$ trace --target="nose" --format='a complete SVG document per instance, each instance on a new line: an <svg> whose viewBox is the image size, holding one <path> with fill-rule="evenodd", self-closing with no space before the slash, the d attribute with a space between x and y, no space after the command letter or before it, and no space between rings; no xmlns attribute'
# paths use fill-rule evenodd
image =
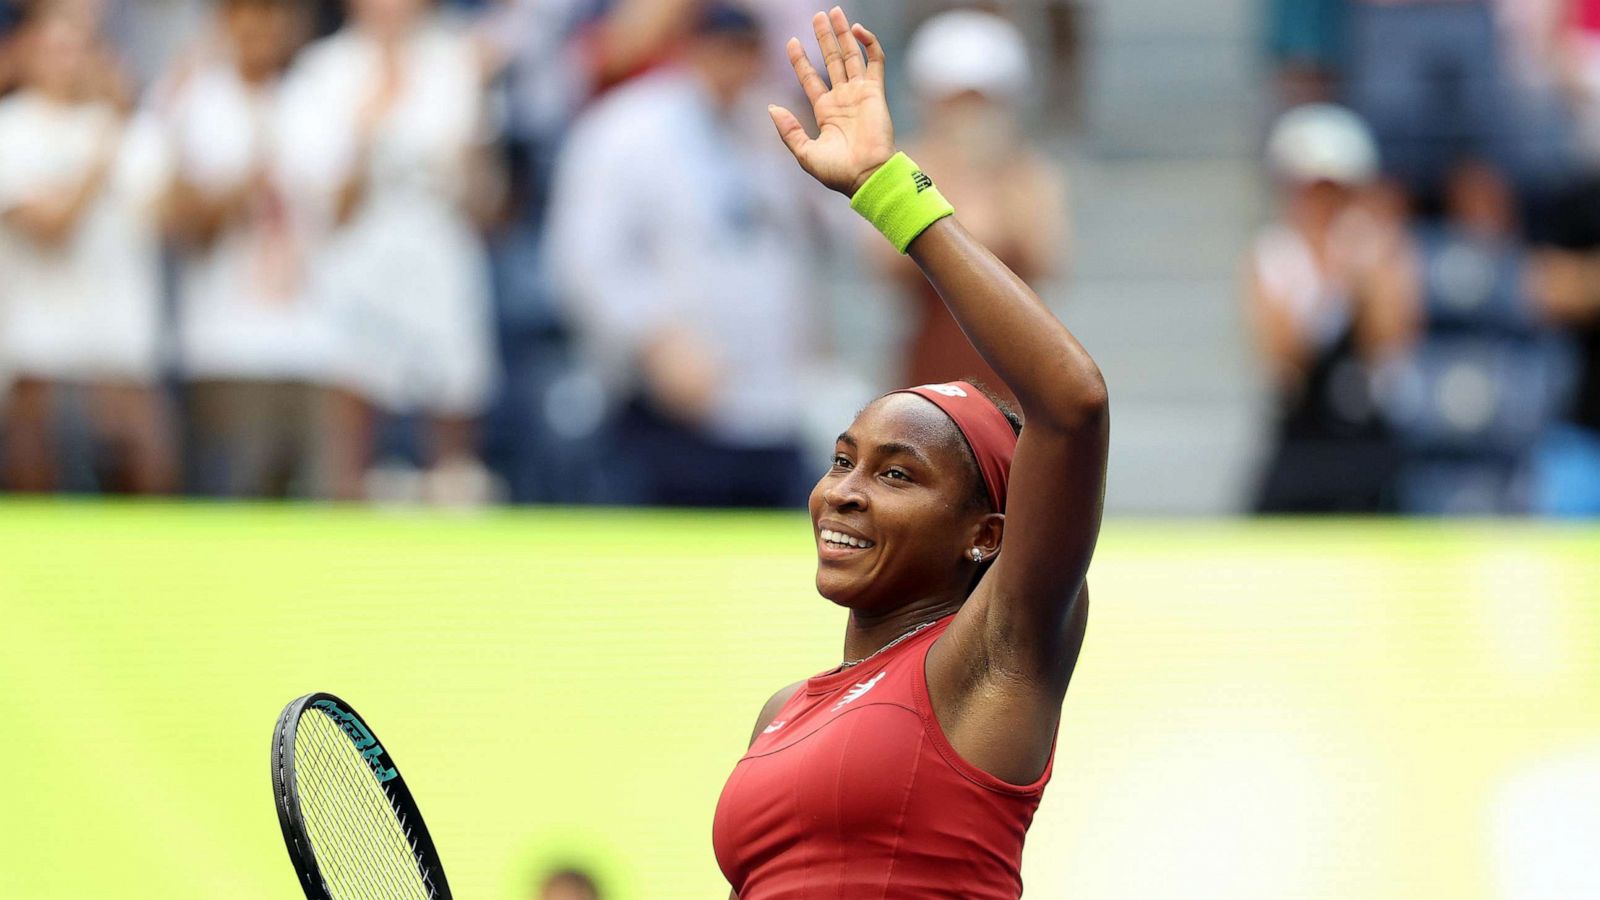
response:
<svg viewBox="0 0 1600 900"><path fill-rule="evenodd" d="M828 482L823 491L823 501L829 508L861 510L867 508L867 496L862 484L859 469L853 469L842 476Z"/></svg>

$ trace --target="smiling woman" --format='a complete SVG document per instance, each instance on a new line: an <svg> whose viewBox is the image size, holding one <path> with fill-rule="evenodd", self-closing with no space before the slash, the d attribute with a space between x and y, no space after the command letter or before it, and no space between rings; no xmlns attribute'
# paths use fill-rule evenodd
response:
<svg viewBox="0 0 1600 900"><path fill-rule="evenodd" d="M813 897L1017 898L1023 841L1050 775L1061 706L1083 640L1088 600L1085 579L1101 521L1109 427L1106 386L1090 356L1028 286L963 229L929 177L896 148L883 88L884 54L876 37L837 7L812 19L827 78L817 71L797 39L789 42L788 55L820 127L813 139L787 109L770 107L775 126L800 165L823 185L851 197L852 205L917 263L978 351L1019 401L1026 428L970 382L929 385L888 394L871 403L837 439L832 466L814 488L809 505L818 551L817 589L849 612L840 667L777 691L759 715L750 746L724 787L713 826L717 859L740 900Z"/></svg>

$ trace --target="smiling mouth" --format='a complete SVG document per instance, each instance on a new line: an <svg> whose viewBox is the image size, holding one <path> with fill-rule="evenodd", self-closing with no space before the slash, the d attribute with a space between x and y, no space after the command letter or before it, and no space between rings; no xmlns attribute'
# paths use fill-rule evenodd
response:
<svg viewBox="0 0 1600 900"><path fill-rule="evenodd" d="M854 549L867 549L875 546L875 542L862 538L858 538L828 529L820 529L819 534L824 546L831 549L847 550Z"/></svg>

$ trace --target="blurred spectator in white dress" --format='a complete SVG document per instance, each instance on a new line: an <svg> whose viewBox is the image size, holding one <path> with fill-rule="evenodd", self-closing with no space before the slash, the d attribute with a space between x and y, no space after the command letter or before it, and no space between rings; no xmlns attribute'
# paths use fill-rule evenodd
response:
<svg viewBox="0 0 1600 900"><path fill-rule="evenodd" d="M1393 508L1398 454L1380 413L1374 382L1377 368L1406 347L1414 330L1415 301L1405 290L1407 273L1395 260L1402 243L1397 211L1391 215L1370 191L1379 169L1375 143L1362 121L1346 109L1328 104L1307 104L1284 113L1272 130L1266 152L1281 196L1278 219L1263 229L1248 251L1244 266L1246 312L1273 387L1276 420L1271 450L1254 503L1256 511L1281 513L1378 511Z"/></svg>
<svg viewBox="0 0 1600 900"><path fill-rule="evenodd" d="M920 105L922 125L905 149L935 180L960 213L963 225L1023 279L1033 283L1059 275L1071 252L1065 176L1043 151L1027 139L1019 115L1032 85L1027 45L1017 26L995 14L961 9L932 17L913 34L906 52L907 77ZM977 353L927 279L911 261L872 232L866 244L884 272L905 297L912 324L898 383L921 384L963 379L974 380L1007 397L1004 384Z"/></svg>
<svg viewBox="0 0 1600 900"><path fill-rule="evenodd" d="M0 101L0 279L0 358L14 380L5 414L4 481L19 490L42 491L59 487L65 449L57 439L74 397L83 399L95 451L93 465L102 487L146 493L172 489L177 467L167 416L155 385L159 370L159 281L156 209L162 177L159 137L146 121L128 119L124 84L81 6L37 6L20 36L20 88Z"/></svg>
<svg viewBox="0 0 1600 900"><path fill-rule="evenodd" d="M427 422L425 496L445 503L486 500L490 485L476 454L476 423L496 389L498 378L488 270L483 244L469 209L472 164L484 141L481 61L471 40L441 23L424 0L352 0L346 28L304 50L286 82L278 138L285 169L305 226L301 239L319 250L312 269L313 290L332 315L337 345L334 375L341 387L330 401L331 483L335 498L364 497L380 412L420 414Z"/></svg>
<svg viewBox="0 0 1600 900"><path fill-rule="evenodd" d="M180 370L187 385L192 439L189 460L197 488L204 494L234 496L316 496L325 492L320 475L323 387L332 357L327 318L306 293L307 250L293 226L281 182L275 125L280 79L306 27L303 8L293 0L223 0L218 20L220 43L205 59L181 74L166 91L163 117L175 171L167 193L166 218L178 255L177 337Z"/></svg>
<svg viewBox="0 0 1600 900"><path fill-rule="evenodd" d="M804 371L819 301L805 294L810 245L805 187L766 118L759 91L748 90L766 67L758 18L745 7L715 2L705 7L677 62L613 90L578 120L558 166L549 226L551 265L586 358L609 388L615 458L610 499L620 502L681 505L789 505L804 500L806 480L796 429L801 416Z"/></svg>

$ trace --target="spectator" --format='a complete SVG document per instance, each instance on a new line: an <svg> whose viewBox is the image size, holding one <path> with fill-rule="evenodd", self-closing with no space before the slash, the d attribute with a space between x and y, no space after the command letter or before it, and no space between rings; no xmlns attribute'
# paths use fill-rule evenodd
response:
<svg viewBox="0 0 1600 900"><path fill-rule="evenodd" d="M597 882L584 871L573 868L564 868L553 872L543 879L534 900L601 900L601 894Z"/></svg>
<svg viewBox="0 0 1600 900"><path fill-rule="evenodd" d="M1600 0L1560 0L1565 14L1559 21L1554 50L1572 114L1580 169L1555 206L1539 254L1539 298L1546 317L1571 338L1578 355L1576 390L1569 410L1542 443L1539 455L1538 509L1557 515L1600 516Z"/></svg>
<svg viewBox="0 0 1600 900"><path fill-rule="evenodd" d="M1350 53L1345 83L1348 104L1373 128L1385 172L1397 178L1413 194L1431 205L1435 201L1446 171L1462 146L1472 145L1497 164L1503 164L1516 136L1509 132L1517 119L1507 100L1495 19L1489 0L1350 0Z"/></svg>
<svg viewBox="0 0 1600 900"><path fill-rule="evenodd" d="M158 250L154 211L160 180L159 144L144 123L127 121L123 84L96 35L91 19L75 7L44 4L35 8L19 39L20 88L0 101L0 267L1 357L14 376L5 431L5 481L18 490L41 491L58 488L62 474L55 432L71 388L86 388L90 423L99 446L110 448L108 485L141 493L165 492L174 486L176 464L163 403L154 385L158 374L159 302Z"/></svg>
<svg viewBox="0 0 1600 900"><path fill-rule="evenodd" d="M321 386L331 361L327 324L305 294L306 251L294 231L282 188L273 127L280 80L305 28L304 9L296 0L225 0L220 11L221 48L171 86L165 118L176 171L167 194L167 225L179 251L177 340L182 373L188 385L197 486L205 493L235 496L315 496L325 492L320 478Z"/></svg>
<svg viewBox="0 0 1600 900"><path fill-rule="evenodd" d="M758 22L748 9L718 2L705 8L676 63L611 91L576 124L558 169L549 227L553 269L590 364L603 372L613 397L615 447L613 499L623 502L696 505L782 505L800 503L806 490L795 428L801 411L800 377L806 354L809 299L802 292L807 260L803 192L794 167L748 87L765 65Z"/></svg>
<svg viewBox="0 0 1600 900"><path fill-rule="evenodd" d="M1522 206L1542 218L1551 194L1568 175L1573 162L1572 121L1563 90L1564 26L1572 0L1495 0L1501 49L1500 68L1505 107L1503 163L1518 186ZM1540 223L1530 219L1530 227Z"/></svg>
<svg viewBox="0 0 1600 900"><path fill-rule="evenodd" d="M1536 296L1546 320L1567 333L1577 353L1578 369L1570 405L1542 440L1538 455L1537 510L1551 515L1600 517L1600 180L1590 180L1569 192L1558 205L1551 230L1552 241L1537 252Z"/></svg>
<svg viewBox="0 0 1600 900"><path fill-rule="evenodd" d="M1555 50L1563 83L1569 95L1580 158L1588 171L1600 177L1600 0L1565 0L1568 14L1560 21Z"/></svg>
<svg viewBox="0 0 1600 900"><path fill-rule="evenodd" d="M1325 102L1334 98L1342 57L1348 0L1269 0L1266 33L1268 54L1275 67L1275 76L1279 102L1286 108L1313 102Z"/></svg>
<svg viewBox="0 0 1600 900"><path fill-rule="evenodd" d="M942 192L960 211L964 226L1023 279L1033 282L1057 275L1070 250L1064 176L1024 135L1017 110L1031 88L1027 47L1017 27L995 14L962 9L937 15L918 28L907 49L907 77L922 107L923 128L906 150L936 179ZM914 385L974 378L1004 395L1003 383L975 351L939 297L916 266L874 234L870 245L888 276L910 300L913 323L901 383Z"/></svg>
<svg viewBox="0 0 1600 900"><path fill-rule="evenodd" d="M591 58L593 38L588 36L599 16L599 5L592 0L505 0L481 20L476 31L486 53L490 70L500 81L498 89L504 109L504 135L512 163L516 217L537 228L542 221L547 198L549 174L560 143L571 120L596 89L600 77Z"/></svg>
<svg viewBox="0 0 1600 900"><path fill-rule="evenodd" d="M1379 415L1373 388L1373 367L1403 347L1407 339L1406 304L1397 300L1395 267L1386 262L1393 255L1395 227L1361 193L1370 190L1377 171L1376 147L1363 123L1348 110L1324 103L1295 108L1282 116L1269 136L1268 157L1280 191L1280 218L1258 235L1245 261L1247 313L1275 388L1276 424L1273 446L1254 506L1261 512L1352 512L1390 509L1397 453Z"/></svg>
<svg viewBox="0 0 1600 900"><path fill-rule="evenodd" d="M341 385L330 401L331 480L334 497L351 500L365 495L365 473L373 461L379 412L421 413L428 423L426 494L441 501L476 501L488 497L488 479L476 456L476 420L490 400L498 379L486 256L468 207L469 171L483 135L480 61L470 40L437 22L423 0L351 0L349 22L340 32L308 47L286 81L279 137L287 176L307 224L301 240L322 250L313 264L313 289L332 315L337 346L335 377Z"/></svg>
<svg viewBox="0 0 1600 900"><path fill-rule="evenodd" d="M1445 184L1443 218L1416 228L1412 290L1423 316L1424 329L1393 394L1390 412L1407 452L1400 483L1402 510L1409 513L1467 515L1526 513L1532 508L1532 457L1535 446L1554 417L1560 400L1561 360L1533 288L1538 284L1534 262L1522 239L1515 195L1504 171L1483 160L1466 159L1451 168Z"/></svg>

